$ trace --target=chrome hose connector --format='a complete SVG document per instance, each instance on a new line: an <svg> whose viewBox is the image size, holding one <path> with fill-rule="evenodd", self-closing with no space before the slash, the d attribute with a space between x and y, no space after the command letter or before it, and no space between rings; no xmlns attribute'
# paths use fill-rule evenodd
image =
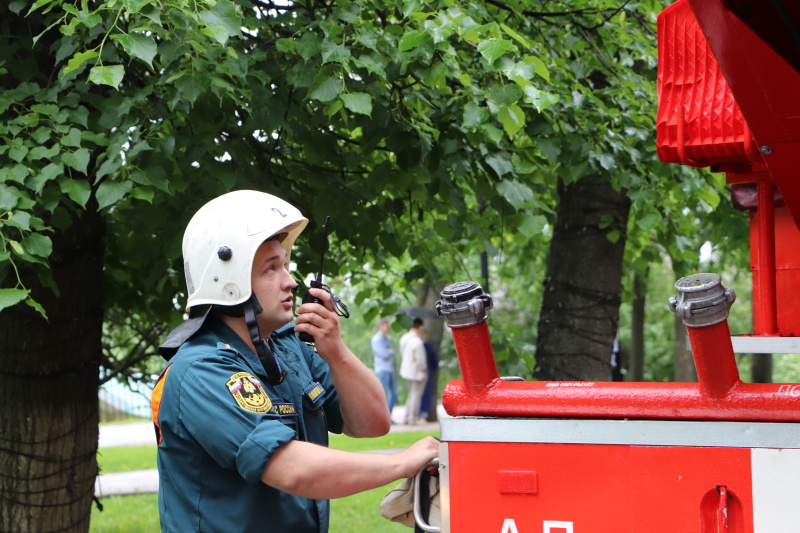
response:
<svg viewBox="0 0 800 533"><path fill-rule="evenodd" d="M719 275L712 273L698 273L679 279L674 285L678 296L670 298L669 303L670 310L680 317L685 325L691 327L696 327L712 325L726 320L731 306L735 299L735 292L731 289L723 287Z"/></svg>
<svg viewBox="0 0 800 533"><path fill-rule="evenodd" d="M478 283L469 281L455 283L448 286L441 292L441 300L437 301L435 305L438 314L445 318L449 327L454 328L470 326L481 323L487 319L486 311L494 306L491 296L485 293Z"/></svg>

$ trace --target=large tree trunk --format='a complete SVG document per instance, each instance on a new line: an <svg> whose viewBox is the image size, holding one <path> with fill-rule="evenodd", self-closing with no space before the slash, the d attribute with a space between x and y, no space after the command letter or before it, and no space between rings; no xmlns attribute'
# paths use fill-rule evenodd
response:
<svg viewBox="0 0 800 533"><path fill-rule="evenodd" d="M579 380L608 381L613 343L617 331L621 290L621 278L625 240L623 236L614 242L607 237L610 230L618 230L624 237L630 202L624 191L615 191L603 176L592 175L559 189L560 197L556 223L549 252L543 302L538 328L538 337L534 375L538 380ZM609 215L614 222L607 228L600 228L601 219Z"/></svg>
<svg viewBox="0 0 800 533"><path fill-rule="evenodd" d="M3 310L0 324L0 399L3 409L0 427L0 532L88 532L95 480L98 470L96 456L98 441L98 369L100 360L103 310L103 223L94 209L73 220L69 230L53 234L54 250L50 260L54 279L60 294L42 286L34 275L26 275L24 280L32 295L46 309L47 321L26 304Z"/></svg>

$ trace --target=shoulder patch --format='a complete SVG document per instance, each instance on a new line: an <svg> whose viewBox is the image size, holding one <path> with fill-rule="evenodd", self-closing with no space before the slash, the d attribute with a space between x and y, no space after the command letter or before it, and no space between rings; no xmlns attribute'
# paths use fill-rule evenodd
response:
<svg viewBox="0 0 800 533"><path fill-rule="evenodd" d="M323 387L319 382L315 382L308 387L305 391L305 394L314 405L327 393Z"/></svg>
<svg viewBox="0 0 800 533"><path fill-rule="evenodd" d="M272 408L272 403L261 383L258 379L249 373L245 372L241 372L231 376L226 385L232 395L240 407L248 411L259 413L268 413Z"/></svg>

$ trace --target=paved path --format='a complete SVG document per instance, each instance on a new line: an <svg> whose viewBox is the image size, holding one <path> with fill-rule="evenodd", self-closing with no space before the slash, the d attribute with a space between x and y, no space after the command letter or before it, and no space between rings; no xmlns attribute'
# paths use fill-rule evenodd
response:
<svg viewBox="0 0 800 533"><path fill-rule="evenodd" d="M129 472L102 474L97 477L95 485L95 495L99 498L115 495L158 493L158 480L157 469L129 471ZM155 434L152 422L133 422L128 424L100 425L99 448L111 447L155 445ZM412 426L400 424L393 424L390 433L396 432L419 431L438 431L439 427L438 421ZM395 420L403 420L404 406L399 406L394 409L391 417ZM396 449L379 450L367 453L395 453L401 450ZM437 412L440 418L448 416L440 405Z"/></svg>

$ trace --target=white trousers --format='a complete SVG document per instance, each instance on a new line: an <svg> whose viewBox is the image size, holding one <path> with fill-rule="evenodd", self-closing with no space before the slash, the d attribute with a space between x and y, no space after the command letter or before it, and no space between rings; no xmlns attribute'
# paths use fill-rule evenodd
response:
<svg viewBox="0 0 800 533"><path fill-rule="evenodd" d="M406 402L405 424L415 424L419 416L420 405L422 396L423 396L427 380L423 379L424 380L407 380L408 388L408 394Z"/></svg>

